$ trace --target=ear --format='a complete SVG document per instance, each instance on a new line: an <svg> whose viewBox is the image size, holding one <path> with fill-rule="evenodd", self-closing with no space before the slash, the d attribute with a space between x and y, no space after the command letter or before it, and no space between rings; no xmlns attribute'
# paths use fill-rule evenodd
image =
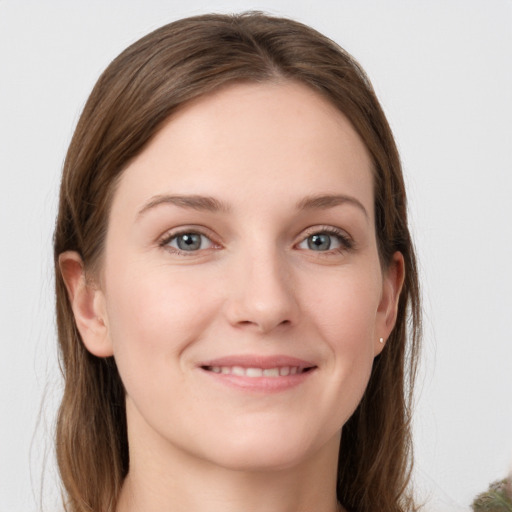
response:
<svg viewBox="0 0 512 512"><path fill-rule="evenodd" d="M383 275L382 292L381 298L377 312L376 335L374 352L374 356L379 355L385 345L385 343L392 331L395 325L397 316L399 299L405 277L405 267L403 255L399 252L395 252L388 266L384 271Z"/></svg>
<svg viewBox="0 0 512 512"><path fill-rule="evenodd" d="M113 355L112 345L109 336L104 294L96 284L89 282L86 278L83 263L79 254L74 251L67 251L59 254L59 267L66 286L75 321L83 342L88 351L97 357L107 357Z"/></svg>

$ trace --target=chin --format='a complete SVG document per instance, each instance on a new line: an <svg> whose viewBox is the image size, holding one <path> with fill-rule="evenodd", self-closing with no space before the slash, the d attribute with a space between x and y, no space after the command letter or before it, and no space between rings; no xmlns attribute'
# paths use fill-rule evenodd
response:
<svg viewBox="0 0 512 512"><path fill-rule="evenodd" d="M221 458L214 461L217 465L226 469L242 472L259 472L280 471L290 469L301 465L301 463L308 458L302 449L295 448L285 451L278 449L255 450L251 449L244 450L240 450L235 453L226 454Z"/></svg>
<svg viewBox="0 0 512 512"><path fill-rule="evenodd" d="M252 472L279 471L293 468L309 461L317 454L325 450L333 450L337 457L340 438L339 432L322 444L317 437L302 434L297 430L282 430L278 432L260 431L252 431L248 435L228 437L221 442L215 445L217 448L214 453L210 452L211 461L217 465L235 471ZM226 445L227 440L231 441Z"/></svg>

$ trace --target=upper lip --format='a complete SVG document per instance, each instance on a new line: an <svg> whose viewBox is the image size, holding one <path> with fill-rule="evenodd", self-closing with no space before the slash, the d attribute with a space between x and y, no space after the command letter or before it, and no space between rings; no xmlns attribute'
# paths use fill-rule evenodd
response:
<svg viewBox="0 0 512 512"><path fill-rule="evenodd" d="M200 362L198 366L203 367L231 367L238 366L246 368L256 368L267 369L279 367L297 367L303 369L317 366L313 362L298 358L285 355L263 356L265 355L230 355L226 356L207 360Z"/></svg>

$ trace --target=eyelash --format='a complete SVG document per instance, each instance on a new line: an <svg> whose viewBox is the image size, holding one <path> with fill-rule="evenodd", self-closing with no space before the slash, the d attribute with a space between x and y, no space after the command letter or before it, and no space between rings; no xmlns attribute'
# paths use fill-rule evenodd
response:
<svg viewBox="0 0 512 512"><path fill-rule="evenodd" d="M159 246L172 253L182 256L191 256L196 255L201 251L212 249L216 249L221 246L213 241L211 237L207 235L199 229L195 228L189 228L173 232L168 233L159 241ZM316 251L312 249L304 249L313 252L317 252L322 255L340 254L354 249L354 241L345 231L331 226L316 226L313 228L309 228L306 232L304 237L294 247L306 242L311 237L315 235L327 235L338 240L340 247L323 251ZM211 247L189 251L184 250L168 245L174 240L181 236L195 234L210 240Z"/></svg>
<svg viewBox="0 0 512 512"><path fill-rule="evenodd" d="M221 246L215 243L210 236L207 235L199 229L195 228L189 228L187 229L182 229L178 231L168 233L163 237L159 243L159 246L172 253L182 256L192 256L197 255L201 251L207 250L213 248L217 248ZM210 241L212 247L190 251L183 250L169 245L173 240L185 235L198 235L205 238Z"/></svg>
<svg viewBox="0 0 512 512"><path fill-rule="evenodd" d="M318 252L324 255L340 254L352 250L354 247L354 241L345 231L331 226L315 226L314 228L310 228L306 231L306 235L299 243L301 244L307 241L311 237L315 235L327 235L336 238L340 245L340 247L323 251L316 251L309 249L313 252Z"/></svg>

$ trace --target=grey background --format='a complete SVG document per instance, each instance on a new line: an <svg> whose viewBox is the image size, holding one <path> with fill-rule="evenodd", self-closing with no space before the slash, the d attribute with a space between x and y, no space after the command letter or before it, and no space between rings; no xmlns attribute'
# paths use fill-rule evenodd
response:
<svg viewBox="0 0 512 512"><path fill-rule="evenodd" d="M61 166L77 117L99 73L122 49L152 29L177 18L209 11L263 10L304 21L337 41L358 59L371 77L394 131L402 155L410 200L411 220L419 256L425 303L425 344L422 370L418 384L415 430L416 440L416 485L429 510L437 512L467 510L473 496L487 487L488 483L505 475L512 463L512 337L510 323L512 308L512 177L512 4L510 0L353 1L349 0L199 1L129 1L37 1L0 0L0 417L0 512L58 510L58 481L53 460L52 431L60 384L56 355L53 310L51 241Z"/></svg>

